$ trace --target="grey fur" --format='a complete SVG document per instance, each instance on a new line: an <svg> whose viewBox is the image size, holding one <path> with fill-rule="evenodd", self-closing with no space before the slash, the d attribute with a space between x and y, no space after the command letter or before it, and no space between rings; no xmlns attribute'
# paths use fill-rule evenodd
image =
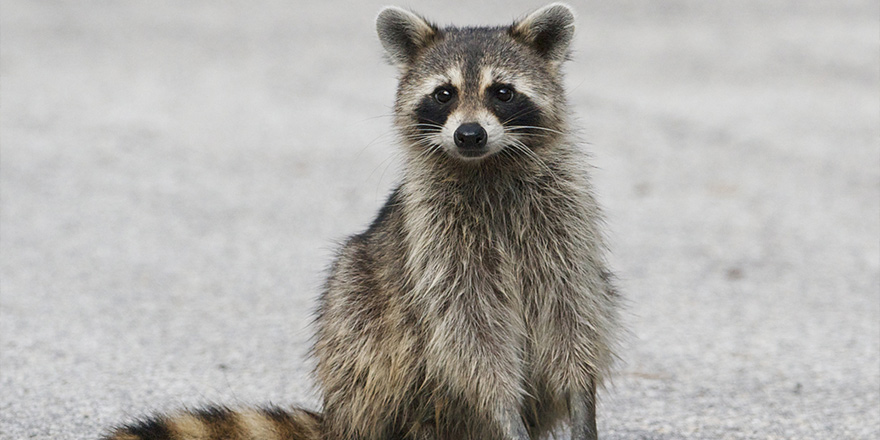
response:
<svg viewBox="0 0 880 440"><path fill-rule="evenodd" d="M439 28L425 44L409 44L411 61L402 64L395 113L406 155L402 181L370 229L350 239L339 253L320 303L316 336L317 377L324 391L325 427L334 439L414 438L463 439L501 438L508 439L544 438L563 421L570 420L577 439L595 438L594 387L610 373L618 327L619 300L605 262L600 213L591 192L583 150L570 134L561 77L551 61L560 60L570 41L570 9L557 3L508 28ZM520 137L521 144L476 162L463 162L424 140L432 138L420 130L415 114L431 77L451 69L465 75L458 111L478 111L484 97L474 78L485 65L512 71L540 106L542 132ZM534 25L543 33L560 37L557 42L543 40L540 48L534 46ZM402 50L391 46L391 57Z"/></svg>
<svg viewBox="0 0 880 440"><path fill-rule="evenodd" d="M420 47L425 47L430 43L437 30L436 26L415 14L411 12L395 6L390 6L381 10L376 20L377 33L389 59L393 64L405 65L412 62Z"/></svg>
<svg viewBox="0 0 880 440"><path fill-rule="evenodd" d="M550 63L560 63L568 57L568 47L574 35L574 13L570 7L562 3L553 3L535 11L519 22L513 28L514 34L528 44L536 47L541 55Z"/></svg>
<svg viewBox="0 0 880 440"><path fill-rule="evenodd" d="M316 375L324 400L324 415L304 411L207 409L157 417L117 429L106 439L127 440L171 437L186 440L199 438L337 440L474 440L490 438L510 440L543 439L567 421L576 440L596 439L595 390L611 372L617 335L619 299L606 263L600 211L593 197L583 150L571 133L559 66L568 52L574 17L569 7L554 3L509 26L476 28L438 28L413 13L394 7L385 8L376 19L380 40L401 74L395 107L395 122L406 158L401 182L368 230L349 239L338 253L320 299L313 352L317 360ZM463 160L441 132L457 122L481 119L498 125L489 142L503 146L476 160ZM439 85L454 92L455 100L442 105L432 101L432 89ZM498 86L512 90L517 98L507 105L493 99ZM507 108L521 109L502 118ZM425 106L438 111L425 117Z"/></svg>

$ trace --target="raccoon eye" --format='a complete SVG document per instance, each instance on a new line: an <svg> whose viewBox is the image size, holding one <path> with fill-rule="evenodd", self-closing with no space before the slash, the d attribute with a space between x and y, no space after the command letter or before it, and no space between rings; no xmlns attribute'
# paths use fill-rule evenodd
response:
<svg viewBox="0 0 880 440"><path fill-rule="evenodd" d="M514 94L512 88L507 87L503 87L498 89L495 93L497 99L503 102L509 102L513 98Z"/></svg>
<svg viewBox="0 0 880 440"><path fill-rule="evenodd" d="M439 103L444 104L449 102L453 98L453 93L449 89L445 88L440 88L434 92L434 97Z"/></svg>

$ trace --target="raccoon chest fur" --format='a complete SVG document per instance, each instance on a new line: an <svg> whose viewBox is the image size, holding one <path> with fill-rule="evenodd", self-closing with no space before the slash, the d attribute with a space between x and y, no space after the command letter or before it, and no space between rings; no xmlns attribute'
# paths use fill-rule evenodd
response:
<svg viewBox="0 0 880 440"><path fill-rule="evenodd" d="M568 390L587 385L590 378L602 374L610 362L607 337L596 330L608 324L604 315L612 309L605 296L611 293L601 255L601 238L596 229L596 209L586 181L557 172L555 177L528 174L527 179L495 172L476 181L448 183L444 181L408 182L400 190L407 250L405 271L412 287L412 302L420 304L426 326L428 370L455 388L474 390L473 384L504 389L515 395L551 394L550 400L559 400ZM486 371L498 372L495 378Z"/></svg>

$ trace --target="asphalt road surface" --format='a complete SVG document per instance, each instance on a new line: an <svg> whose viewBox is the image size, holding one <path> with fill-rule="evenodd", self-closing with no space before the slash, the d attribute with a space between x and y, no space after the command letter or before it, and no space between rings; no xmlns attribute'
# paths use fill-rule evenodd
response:
<svg viewBox="0 0 880 440"><path fill-rule="evenodd" d="M265 403L318 407L306 353L310 340L310 315L337 241L367 226L397 177L398 163L390 114L397 72L383 62L372 22L382 3L271 1L69 1L1 0L0 7L0 439L94 439L109 425L146 412L216 402L237 405ZM604 439L880 439L880 22L877 1L672 1L571 2L579 13L573 59L566 68L571 103L594 158L594 180L607 214L615 268L629 302L627 321L632 335L621 355L625 362L601 398L599 427ZM537 2L410 2L405 4L441 23L502 24L541 4Z"/></svg>

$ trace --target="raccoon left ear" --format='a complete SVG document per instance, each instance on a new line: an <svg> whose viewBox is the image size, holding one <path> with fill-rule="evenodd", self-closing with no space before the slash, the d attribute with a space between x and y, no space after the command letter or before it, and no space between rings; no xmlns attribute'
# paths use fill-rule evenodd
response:
<svg viewBox="0 0 880 440"><path fill-rule="evenodd" d="M387 6L381 10L376 20L377 31L381 42L391 62L401 67L409 65L421 51L432 43L438 35L439 31L437 27L423 18L407 10L394 6Z"/></svg>
<svg viewBox="0 0 880 440"><path fill-rule="evenodd" d="M540 56L553 63L558 64L564 61L568 55L568 48L574 34L574 25L575 17L573 9L564 3L552 3L533 12L523 19L513 24L509 29L510 35L515 39L533 48Z"/></svg>

